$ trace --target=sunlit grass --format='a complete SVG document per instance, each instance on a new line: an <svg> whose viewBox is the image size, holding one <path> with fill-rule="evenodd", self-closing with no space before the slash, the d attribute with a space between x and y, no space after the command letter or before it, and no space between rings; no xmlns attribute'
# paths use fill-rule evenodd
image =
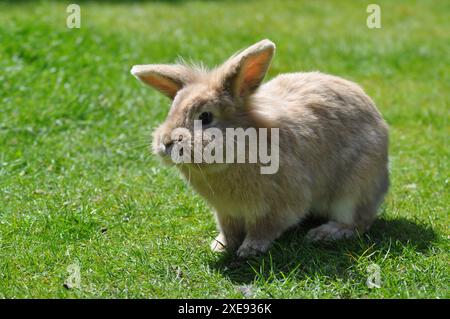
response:
<svg viewBox="0 0 450 319"><path fill-rule="evenodd" d="M65 2L4 1L0 3L0 209L0 297L253 297L314 298L329 297L374 298L449 297L449 144L449 20L450 6L447 1L377 1L382 9L382 29L371 30L366 27L366 1L224 1L202 2L181 1L81 1L82 28L69 30L65 27L66 11ZM166 116L169 101L136 81L128 72L133 64L173 62L178 55L215 66L235 51L264 38L269 38L277 44L277 53L268 79L283 71L318 70L339 75L360 83L375 100L391 128L391 189L383 209L383 216L365 237L332 245L310 245L302 238L309 224L285 234L264 257L243 261L210 253L209 244L216 232L214 220L203 200L189 189L174 170L161 167L148 151L150 131ZM374 263L380 266L382 284L379 290L366 287L367 267ZM65 289L70 264L79 264L81 272L81 288Z"/></svg>

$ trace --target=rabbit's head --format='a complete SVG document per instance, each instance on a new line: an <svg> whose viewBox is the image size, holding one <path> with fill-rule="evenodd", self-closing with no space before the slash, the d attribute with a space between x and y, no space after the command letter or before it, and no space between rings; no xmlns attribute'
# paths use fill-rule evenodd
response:
<svg viewBox="0 0 450 319"><path fill-rule="evenodd" d="M219 132L225 137L227 128L244 128L259 126L248 102L249 98L260 85L266 73L275 50L275 46L270 40L263 40L242 51L235 54L219 67L211 70L184 64L162 65L155 64L134 66L131 71L133 75L143 82L153 87L171 99L172 103L167 117L164 123L156 129L153 135L152 149L155 154L160 155L166 164L185 162L188 156L197 165L206 165L204 160L199 161L194 158L209 144L216 139ZM190 155L186 154L186 150L190 150Z"/></svg>

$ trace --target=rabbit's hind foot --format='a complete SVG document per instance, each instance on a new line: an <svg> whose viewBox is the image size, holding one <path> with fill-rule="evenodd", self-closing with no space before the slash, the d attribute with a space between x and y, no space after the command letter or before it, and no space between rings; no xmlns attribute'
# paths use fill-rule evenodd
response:
<svg viewBox="0 0 450 319"><path fill-rule="evenodd" d="M306 236L306 239L313 242L322 241L331 241L353 237L356 233L356 229L348 225L332 221L329 222L318 227L313 229L309 230Z"/></svg>

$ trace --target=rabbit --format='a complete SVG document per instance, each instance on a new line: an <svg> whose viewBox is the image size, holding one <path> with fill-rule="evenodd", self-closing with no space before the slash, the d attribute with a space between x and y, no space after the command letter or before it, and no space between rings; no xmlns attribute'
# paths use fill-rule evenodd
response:
<svg viewBox="0 0 450 319"><path fill-rule="evenodd" d="M156 89L171 99L171 107L165 122L154 131L152 148L165 164L176 166L186 180L212 207L218 226L219 233L210 246L214 252L229 251L242 258L266 252L277 238L308 216L325 217L325 223L307 232L306 239L312 241L331 241L354 236L366 232L377 217L377 211L389 188L388 157L388 127L374 103L357 84L336 76L315 72L281 74L266 83L262 83L275 51L275 44L266 39L236 53L221 65L209 70L202 66L190 65L183 62L169 65L162 64L136 65L130 71L136 78ZM171 133L178 128L184 128L184 132L194 133L194 120L201 120L206 126L217 128L226 134L225 128L278 128L279 168L275 174L260 174L261 163L209 163L175 164L168 153L178 143L196 144L198 140Z"/></svg>

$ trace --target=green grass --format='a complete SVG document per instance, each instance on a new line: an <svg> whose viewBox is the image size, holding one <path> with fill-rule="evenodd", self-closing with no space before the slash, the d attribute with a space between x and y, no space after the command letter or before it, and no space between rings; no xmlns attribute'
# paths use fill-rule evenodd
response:
<svg viewBox="0 0 450 319"><path fill-rule="evenodd" d="M382 298L450 298L449 163L450 5L449 1L375 1L382 7L382 29L371 30L366 27L368 1L229 1L197 2L181 1L81 1L82 29L66 29L66 2L4 1L0 3L0 298L78 297L175 298L181 297ZM185 185L173 169L161 167L148 151L150 131L165 118L170 101L139 83L128 73L133 64L173 62L178 55L215 66L235 51L264 38L269 38L277 44L278 50L268 79L283 71L316 70L336 74L360 83L375 100L391 128L390 160L392 185L380 219L368 234L358 239L331 244L310 245L302 238L312 222L286 233L265 256L244 261L210 253L209 244L216 233L214 220L204 201ZM367 268L373 262L381 268L381 289L370 289L366 286ZM80 288L66 289L63 284L69 275L67 267L75 262L81 269Z"/></svg>

